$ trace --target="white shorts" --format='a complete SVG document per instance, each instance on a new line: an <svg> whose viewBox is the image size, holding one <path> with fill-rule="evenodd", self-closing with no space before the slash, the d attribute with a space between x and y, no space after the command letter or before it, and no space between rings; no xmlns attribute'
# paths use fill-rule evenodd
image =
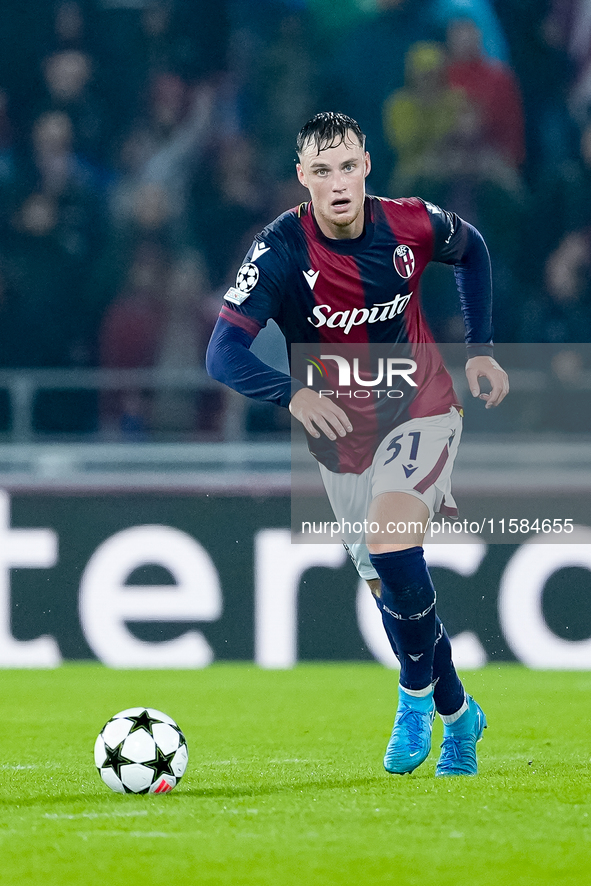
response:
<svg viewBox="0 0 591 886"><path fill-rule="evenodd" d="M457 516L457 508L451 494L451 475L462 432L462 419L458 410L454 407L446 414L412 419L393 429L384 439L376 451L371 466L361 474L335 473L319 465L324 485L337 521L344 523L362 523L366 519L371 501L379 495L388 492L405 492L423 501L429 510L429 518L440 512L448 516ZM365 579L379 578L370 562L363 534L349 535L343 541L361 576Z"/></svg>

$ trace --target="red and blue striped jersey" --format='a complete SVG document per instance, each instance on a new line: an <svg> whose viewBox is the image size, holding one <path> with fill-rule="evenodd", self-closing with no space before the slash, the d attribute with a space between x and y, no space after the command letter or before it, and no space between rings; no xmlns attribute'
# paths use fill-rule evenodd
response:
<svg viewBox="0 0 591 886"><path fill-rule="evenodd" d="M237 275L236 284L227 291L219 318L253 337L272 317L281 329L288 344L333 345L426 345L430 358L422 361L416 393L402 403L393 400L340 402L356 427L365 429L333 443L326 438L309 439L311 451L331 470L360 472L370 465L376 446L393 427L411 417L443 414L459 402L437 349L420 304L420 278L429 261L438 261L454 265L463 310L469 354L490 353L492 337L490 265L485 244L477 231L456 215L417 198L389 199L366 196L364 233L357 239L330 239L321 232L309 202L282 214L256 237ZM278 396L261 396L287 406L291 393L286 390ZM245 391L256 398L256 384Z"/></svg>

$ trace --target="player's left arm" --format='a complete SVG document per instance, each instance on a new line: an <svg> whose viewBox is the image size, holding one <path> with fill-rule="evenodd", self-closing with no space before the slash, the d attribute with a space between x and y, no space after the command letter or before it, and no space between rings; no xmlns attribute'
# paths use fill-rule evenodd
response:
<svg viewBox="0 0 591 886"><path fill-rule="evenodd" d="M492 277L490 257L484 239L478 230L456 215L431 204L425 203L433 232L433 260L453 265L464 320L467 354L466 375L471 395L485 401L488 409L500 404L509 391L508 376L493 356L492 295ZM487 379L491 387L490 393L480 392L480 378Z"/></svg>

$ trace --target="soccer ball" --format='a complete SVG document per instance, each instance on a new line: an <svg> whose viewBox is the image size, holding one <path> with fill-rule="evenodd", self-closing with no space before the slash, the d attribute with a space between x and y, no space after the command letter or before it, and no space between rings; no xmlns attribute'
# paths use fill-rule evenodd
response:
<svg viewBox="0 0 591 886"><path fill-rule="evenodd" d="M125 710L113 716L106 724L97 738L94 747L95 764L103 781L113 790L120 793L166 793L172 791L184 774L188 761L188 750L185 737L173 719L156 709L136 707Z"/></svg>

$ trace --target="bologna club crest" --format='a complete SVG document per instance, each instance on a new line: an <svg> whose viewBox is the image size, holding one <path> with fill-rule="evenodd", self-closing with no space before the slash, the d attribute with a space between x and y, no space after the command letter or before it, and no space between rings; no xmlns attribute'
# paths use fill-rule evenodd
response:
<svg viewBox="0 0 591 886"><path fill-rule="evenodd" d="M415 260L413 252L411 248L405 245L400 245L394 250L393 260L394 266L397 272L402 278L407 279L411 277L415 269Z"/></svg>

